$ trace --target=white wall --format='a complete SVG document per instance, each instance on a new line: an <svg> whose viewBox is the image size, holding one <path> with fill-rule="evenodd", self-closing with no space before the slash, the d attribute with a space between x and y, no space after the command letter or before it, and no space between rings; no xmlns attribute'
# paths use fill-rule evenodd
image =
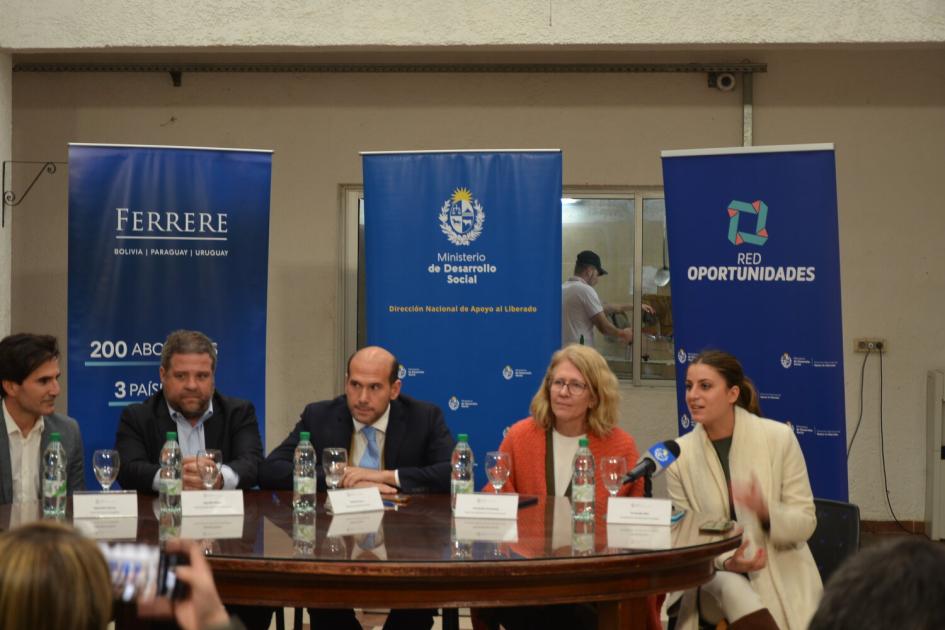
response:
<svg viewBox="0 0 945 630"><path fill-rule="evenodd" d="M17 159L65 159L68 141L274 148L270 255L267 393L267 441L270 448L286 434L305 402L334 395L338 348L334 333L340 308L337 281L340 184L361 182L358 150L506 147L562 147L565 185L661 185L659 149L738 145L741 137L739 92L724 94L706 87L704 74L629 75L186 74L179 89L161 74L14 74L14 154ZM944 201L938 189L945 149L945 57L940 49L884 49L880 50L755 50L750 58L769 63L769 72L755 77L756 144L837 143L846 373L847 424L851 429L858 410L859 358L850 351L853 336L883 336L891 346L885 362L886 453L891 497L898 517L921 521L924 510L924 376L926 369L945 366L945 332L940 315L945 309ZM66 179L57 177L37 188L18 217L14 253L13 324L66 335ZM865 418L850 461L851 495L868 519L888 519L879 464L878 362L873 358L868 370ZM624 387L623 422L643 447L675 433L675 408L672 389ZM702 61L745 57L744 51L683 52L624 55L626 59ZM797 317L816 316L798 306Z"/></svg>
<svg viewBox="0 0 945 630"><path fill-rule="evenodd" d="M727 45L735 44L906 43L942 42L945 37L945 4L936 0L798 0L791 2L768 0L720 0L708 3L691 0L663 0L657 3L634 0L478 0L403 0L395 3L378 0L287 0L268 2L235 2L231 0L186 1L102 0L95 2L0 0L0 46L26 51L110 48L199 48L236 47L264 49L473 46L477 47Z"/></svg>
<svg viewBox="0 0 945 630"><path fill-rule="evenodd" d="M5 227L0 227L0 338L10 333L11 321L10 303L12 274L12 218L8 212ZM0 53L0 163L11 160L12 155L12 61L9 54ZM0 190L0 196L5 191Z"/></svg>

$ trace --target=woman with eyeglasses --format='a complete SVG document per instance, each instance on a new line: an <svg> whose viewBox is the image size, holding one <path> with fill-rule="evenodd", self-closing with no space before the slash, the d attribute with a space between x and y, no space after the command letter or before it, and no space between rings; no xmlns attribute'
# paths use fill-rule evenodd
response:
<svg viewBox="0 0 945 630"><path fill-rule="evenodd" d="M715 559L716 574L708 583L683 595L676 628L680 630L696 630L701 620L714 624L724 618L732 630L805 630L822 594L820 574L806 543L816 527L815 508L804 458L794 433L788 425L761 417L757 393L738 360L726 352L710 350L700 353L688 367L685 383L686 401L695 429L678 440L682 454L667 471L669 494L676 505L712 518L738 520L745 528L744 544L736 550Z"/></svg>
<svg viewBox="0 0 945 630"><path fill-rule="evenodd" d="M608 456L623 456L630 468L637 460L638 453L634 438L617 426L619 395L617 379L602 356L593 347L571 344L555 352L540 387L530 403L531 416L517 422L509 428L499 448L512 456L511 474L501 491L543 496L570 496L572 462L581 438L586 438L598 469L600 460ZM597 627L597 612L594 604L569 604L537 607L519 607L474 611L474 628L479 620L500 624L508 630L549 630ZM608 493L598 476L595 486L595 513L599 531L603 531L603 517L606 513ZM647 629L660 629L657 598L649 597ZM643 496L643 480L620 487L619 496ZM485 491L493 490L490 483Z"/></svg>
<svg viewBox="0 0 945 630"><path fill-rule="evenodd" d="M617 426L619 395L617 379L602 356L592 347L572 343L556 352L552 358L541 385L531 402L531 416L516 423L509 428L499 448L512 454L512 474L501 490L523 494L555 496L570 496L572 462L581 438L585 438L597 464L606 456L624 456L629 469L637 460L638 452L634 439ZM602 482L595 483L595 508L598 515L605 514L608 494ZM643 496L643 479L621 488L619 496Z"/></svg>

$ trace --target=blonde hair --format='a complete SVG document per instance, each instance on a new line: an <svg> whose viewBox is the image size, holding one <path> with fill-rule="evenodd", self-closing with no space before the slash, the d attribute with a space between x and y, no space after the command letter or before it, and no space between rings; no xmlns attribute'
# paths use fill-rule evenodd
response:
<svg viewBox="0 0 945 630"><path fill-rule="evenodd" d="M31 630L39 628L55 628L81 630L104 630L109 622L112 611L112 593L108 569L104 558L95 543L83 537L74 528L53 522L39 521L15 529L0 535L0 627L9 630Z"/></svg>
<svg viewBox="0 0 945 630"><path fill-rule="evenodd" d="M588 412L587 422L590 432L599 437L605 437L617 423L617 413L619 401L618 381L602 356L592 347L576 344L571 344L559 350L553 355L541 385L532 400L530 410L533 418L545 431L554 427L555 419L550 402L550 389L554 371L564 361L570 362L582 375L589 387L592 404Z"/></svg>

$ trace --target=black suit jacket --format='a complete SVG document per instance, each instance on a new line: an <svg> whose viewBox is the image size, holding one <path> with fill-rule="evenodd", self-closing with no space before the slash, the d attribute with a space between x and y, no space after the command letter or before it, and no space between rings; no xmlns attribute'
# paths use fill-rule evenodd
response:
<svg viewBox="0 0 945 630"><path fill-rule="evenodd" d="M163 393L159 391L144 402L126 407L121 417L116 437L116 447L121 457L118 480L123 489L132 489L142 492L153 492L152 483L159 466L159 456L168 431L177 431L177 426L170 416ZM223 462L239 475L239 488L244 489L256 486L258 478L258 469L263 453L257 418L253 404L248 401L227 397L215 392L213 396L213 414L204 424L205 447L222 450Z"/></svg>
<svg viewBox="0 0 945 630"><path fill-rule="evenodd" d="M440 409L436 405L400 395L391 405L384 445L383 461L386 469L397 470L402 492L409 493L447 493L450 488L450 459L455 443ZM293 482L293 456L301 431L308 431L317 454L319 491L326 490L321 462L322 450L328 447L350 448L353 431L353 422L345 395L332 400L313 403L306 406L297 425L285 440L272 451L260 467L260 484L262 488L279 489L291 489Z"/></svg>

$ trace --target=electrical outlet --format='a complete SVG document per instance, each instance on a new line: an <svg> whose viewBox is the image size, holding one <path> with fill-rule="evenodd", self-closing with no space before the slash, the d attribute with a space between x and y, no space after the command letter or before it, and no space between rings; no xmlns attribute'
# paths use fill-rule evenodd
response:
<svg viewBox="0 0 945 630"><path fill-rule="evenodd" d="M875 352L884 353L888 351L887 343L885 339L877 338L859 338L854 340L854 351L862 353L871 352Z"/></svg>

